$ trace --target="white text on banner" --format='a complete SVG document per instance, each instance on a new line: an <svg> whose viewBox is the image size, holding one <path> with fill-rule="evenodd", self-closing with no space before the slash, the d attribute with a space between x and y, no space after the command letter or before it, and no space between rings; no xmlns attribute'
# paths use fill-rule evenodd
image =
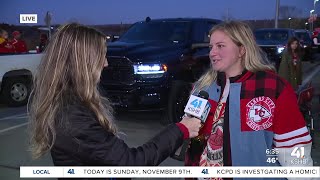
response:
<svg viewBox="0 0 320 180"><path fill-rule="evenodd" d="M54 178L63 177L63 168L54 166L21 166L20 169L20 178L24 178L41 177Z"/></svg>
<svg viewBox="0 0 320 180"><path fill-rule="evenodd" d="M220 177L224 178L228 177L255 178L263 177L272 178L280 178L299 177L297 178L307 177L320 178L320 167L198 167L160 166L156 167L144 166L118 166L90 167L81 166L59 167L21 167L20 168L20 178L29 178L44 177L48 178L52 177L57 178L98 178L166 178L193 178Z"/></svg>

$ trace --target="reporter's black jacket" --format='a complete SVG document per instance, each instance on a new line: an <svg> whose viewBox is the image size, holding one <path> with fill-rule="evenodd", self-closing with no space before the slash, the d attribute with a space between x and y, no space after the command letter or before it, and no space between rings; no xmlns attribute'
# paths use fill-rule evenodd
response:
<svg viewBox="0 0 320 180"><path fill-rule="evenodd" d="M143 145L136 148L129 148L125 142L110 132L106 131L99 123L96 119L95 115L82 105L74 105L66 109L64 113L64 118L60 118L59 122L56 123L56 138L51 153L54 165L61 166L120 166L154 166L158 165L167 158L171 154L175 152L178 147L183 143L183 134L177 125L173 124L169 126Z"/></svg>

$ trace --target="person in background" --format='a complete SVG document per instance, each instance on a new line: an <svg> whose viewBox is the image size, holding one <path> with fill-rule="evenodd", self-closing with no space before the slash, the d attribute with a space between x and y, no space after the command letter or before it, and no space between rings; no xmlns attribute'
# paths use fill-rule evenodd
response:
<svg viewBox="0 0 320 180"><path fill-rule="evenodd" d="M0 44L2 44L8 39L8 35L7 31L3 30L4 29L0 29Z"/></svg>
<svg viewBox="0 0 320 180"><path fill-rule="evenodd" d="M106 58L106 38L104 34L94 29L75 23L71 23L59 27L47 46L45 53L40 64L34 80L34 88L32 92L29 107L30 107L31 131L32 136L31 140L33 157L37 158L50 151L54 164L58 166L88 166L127 165L136 166L158 165L173 153L181 146L184 139L197 136L201 125L200 120L195 118L183 118L181 122L170 125L162 130L159 134L143 145L136 148L130 148L123 140L118 137L118 131L114 122L114 118L112 114L112 108L108 100L102 97L98 90L98 85L101 73L104 67L108 66L108 62Z"/></svg>
<svg viewBox="0 0 320 180"><path fill-rule="evenodd" d="M313 42L315 45L319 46L320 44L320 42L318 42L319 32L315 31L314 31L312 36ZM319 52L319 51L318 50L318 52Z"/></svg>
<svg viewBox="0 0 320 180"><path fill-rule="evenodd" d="M42 33L41 35L40 33L40 39L39 48L39 52L43 52L45 49L48 43L48 36L46 34Z"/></svg>
<svg viewBox="0 0 320 180"><path fill-rule="evenodd" d="M6 31L2 29L0 29L0 53L5 54L10 53L14 53L14 48L12 44L8 41L8 35L7 31Z"/></svg>
<svg viewBox="0 0 320 180"><path fill-rule="evenodd" d="M193 138L186 154L185 165L190 166L212 166L216 167L223 166L312 166L313 162L311 156L311 137L306 126L306 124L297 104L296 94L290 84L282 78L278 76L273 67L267 60L262 51L256 43L252 31L248 25L239 21L232 21L219 24L213 27L210 31L210 51L209 55L211 62L211 67L195 84L191 94L197 94L202 90L209 92L209 101L212 107L208 117L197 138ZM295 147L304 147L306 163L297 165L291 163L294 158L291 153ZM268 151L273 151L279 160L273 163L267 161L269 156ZM222 179L218 177L212 177L212 179Z"/></svg>
<svg viewBox="0 0 320 180"><path fill-rule="evenodd" d="M299 39L295 38L297 37L293 37L288 40L287 47L287 49L283 51L282 57L279 69L279 75L288 81L292 86L296 91L301 83L302 85L302 55L301 48L299 44Z"/></svg>
<svg viewBox="0 0 320 180"><path fill-rule="evenodd" d="M13 39L11 42L11 43L13 46L16 53L27 53L27 46L24 40L21 39L21 33L19 31L15 31L12 33Z"/></svg>

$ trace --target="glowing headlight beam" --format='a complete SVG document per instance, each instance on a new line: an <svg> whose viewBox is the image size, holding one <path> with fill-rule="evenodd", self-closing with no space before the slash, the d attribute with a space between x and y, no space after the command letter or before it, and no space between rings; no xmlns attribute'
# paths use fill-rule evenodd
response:
<svg viewBox="0 0 320 180"><path fill-rule="evenodd" d="M283 47L278 47L277 50L278 54L282 53L285 48Z"/></svg>
<svg viewBox="0 0 320 180"><path fill-rule="evenodd" d="M137 74L156 74L163 73L167 71L167 67L166 65L158 64L142 64L138 65L134 65L134 73Z"/></svg>

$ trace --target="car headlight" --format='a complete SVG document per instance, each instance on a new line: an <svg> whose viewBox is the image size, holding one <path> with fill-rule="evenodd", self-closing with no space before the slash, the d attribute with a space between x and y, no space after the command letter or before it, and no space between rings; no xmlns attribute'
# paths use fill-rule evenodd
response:
<svg viewBox="0 0 320 180"><path fill-rule="evenodd" d="M277 47L277 53L280 54L282 53L285 48L286 47Z"/></svg>
<svg viewBox="0 0 320 180"><path fill-rule="evenodd" d="M167 73L167 65L163 64L136 64L138 65L134 65L134 74L138 74L142 76L140 77L147 78L159 78L163 76L166 71Z"/></svg>

